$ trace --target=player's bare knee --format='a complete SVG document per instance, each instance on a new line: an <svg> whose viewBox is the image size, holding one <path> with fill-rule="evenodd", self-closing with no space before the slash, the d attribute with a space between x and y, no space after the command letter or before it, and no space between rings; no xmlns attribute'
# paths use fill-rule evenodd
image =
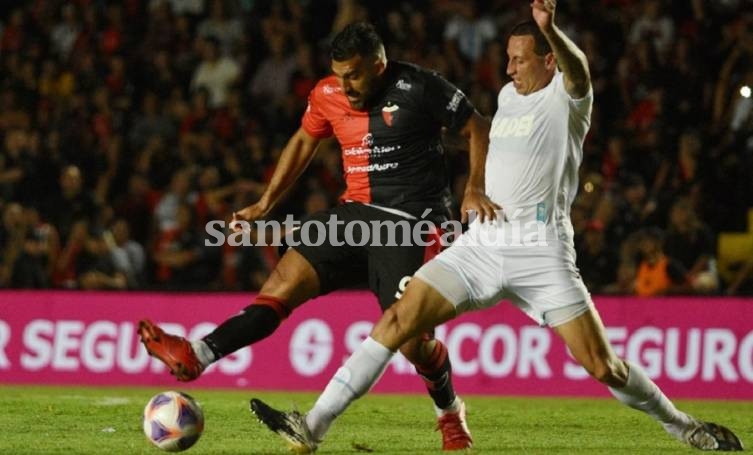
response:
<svg viewBox="0 0 753 455"><path fill-rule="evenodd" d="M391 349L397 349L410 339L411 330L404 317L401 316L394 306L387 309L380 320L375 326L372 332L372 337L376 339L386 346Z"/></svg>

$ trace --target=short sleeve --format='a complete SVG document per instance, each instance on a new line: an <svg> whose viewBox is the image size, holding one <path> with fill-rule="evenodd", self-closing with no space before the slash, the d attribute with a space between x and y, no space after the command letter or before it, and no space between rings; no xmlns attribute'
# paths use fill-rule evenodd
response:
<svg viewBox="0 0 753 455"><path fill-rule="evenodd" d="M436 73L428 73L426 79L424 98L424 102L427 107L427 112L431 114L441 125L452 131L457 131L463 128L475 109L471 102L463 92L455 86Z"/></svg>
<svg viewBox="0 0 753 455"><path fill-rule="evenodd" d="M304 130L313 137L322 139L329 137L333 134L332 127L329 121L322 110L322 102L321 95L318 94L321 89L318 85L309 93L308 104L303 116L301 124Z"/></svg>
<svg viewBox="0 0 753 455"><path fill-rule="evenodd" d="M571 112L580 118L590 118L592 110L593 100L593 88L589 86L589 90L587 94L581 98L577 99L572 98L569 94L567 95L569 98L569 103L571 107Z"/></svg>
<svg viewBox="0 0 753 455"><path fill-rule="evenodd" d="M593 102L593 88L590 86L586 95L580 98L574 98L566 91L564 83L564 74L558 70L555 76L555 90L557 90L558 94L567 99L570 121L570 131L580 138L584 137L590 125L590 120L592 112Z"/></svg>

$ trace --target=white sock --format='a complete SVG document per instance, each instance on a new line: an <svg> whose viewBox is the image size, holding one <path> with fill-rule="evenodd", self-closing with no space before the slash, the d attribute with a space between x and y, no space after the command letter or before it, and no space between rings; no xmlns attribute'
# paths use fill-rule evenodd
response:
<svg viewBox="0 0 753 455"><path fill-rule="evenodd" d="M203 367L206 368L212 363L216 360L214 352L210 349L208 345L202 340L197 340L195 341L191 341L191 345L194 352L197 358Z"/></svg>
<svg viewBox="0 0 753 455"><path fill-rule="evenodd" d="M461 403L460 397L456 396L452 403L446 408L442 409L434 405L434 409L437 417L440 417L447 413L456 413L460 411Z"/></svg>
<svg viewBox="0 0 753 455"><path fill-rule="evenodd" d="M628 362L629 371L626 385L621 388L608 387L612 394L621 402L632 408L643 411L662 424L666 431L682 441L685 430L695 424L694 419L685 413L676 409L673 404L639 366Z"/></svg>
<svg viewBox="0 0 753 455"><path fill-rule="evenodd" d="M321 441L332 423L352 402L366 393L380 378L394 353L369 336L337 371L330 381L312 409L306 414L306 423L315 440Z"/></svg>

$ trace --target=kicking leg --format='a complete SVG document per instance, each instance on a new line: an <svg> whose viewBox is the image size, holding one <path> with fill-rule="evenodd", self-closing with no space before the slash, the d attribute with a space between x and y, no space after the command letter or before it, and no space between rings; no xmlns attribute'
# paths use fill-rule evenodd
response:
<svg viewBox="0 0 753 455"><path fill-rule="evenodd" d="M196 379L207 366L223 357L232 353L241 348L261 340L272 334L293 309L319 293L319 278L313 266L299 253L293 249L289 249L284 255L256 298L254 302L240 313L228 319L203 339L190 342L184 338L168 334L150 321L142 320L139 324L139 334L148 352L165 363L179 380L186 381Z"/></svg>
<svg viewBox="0 0 753 455"><path fill-rule="evenodd" d="M742 446L738 438L729 430L718 425L701 422L676 408L673 404L639 366L624 361L617 357L606 337L603 324L596 310L592 308L576 318L555 326L554 330L562 337L574 357L594 378L608 386L610 391L618 400L635 409L643 411L662 424L665 430L676 438L696 448L707 450L741 450Z"/></svg>
<svg viewBox="0 0 753 455"><path fill-rule="evenodd" d="M428 332L437 325L455 317L455 307L440 294L420 279L413 279L406 290L405 295L384 313L371 334L347 360L330 381L310 412L304 417L296 413L284 413L273 410L257 399L251 400L251 409L263 423L286 439L293 449L305 453L315 450L318 442L322 440L331 424L352 402L366 393L379 379L396 350L407 341L421 333Z"/></svg>

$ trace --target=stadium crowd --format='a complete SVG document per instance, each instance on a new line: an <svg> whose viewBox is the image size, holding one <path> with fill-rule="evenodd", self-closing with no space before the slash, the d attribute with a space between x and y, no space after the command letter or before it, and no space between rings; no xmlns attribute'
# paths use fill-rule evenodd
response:
<svg viewBox="0 0 753 455"><path fill-rule="evenodd" d="M507 29L530 14L527 0L425 0L413 1L297 0L275 1L241 0L53 0L9 1L0 7L0 287L31 288L223 290L257 289L276 260L276 250L263 247L205 247L207 221L227 219L230 213L258 197L271 173L285 140L297 128L311 88L329 69L328 39L350 21L371 19L384 38L389 59L409 61L436 70L463 89L485 116L495 112L497 91L507 82L505 45ZM720 282L715 266L718 233L746 229L746 212L753 204L753 3L745 0L572 0L558 5L558 22L589 56L595 98L593 123L585 144L580 191L572 210L579 266L586 285L595 293L650 295L667 294L753 294L753 265L743 266L732 283ZM290 213L300 219L335 203L343 184L338 144L329 140L283 204L271 215L279 219ZM462 142L447 136L447 160L456 197L461 196L467 171Z"/></svg>

